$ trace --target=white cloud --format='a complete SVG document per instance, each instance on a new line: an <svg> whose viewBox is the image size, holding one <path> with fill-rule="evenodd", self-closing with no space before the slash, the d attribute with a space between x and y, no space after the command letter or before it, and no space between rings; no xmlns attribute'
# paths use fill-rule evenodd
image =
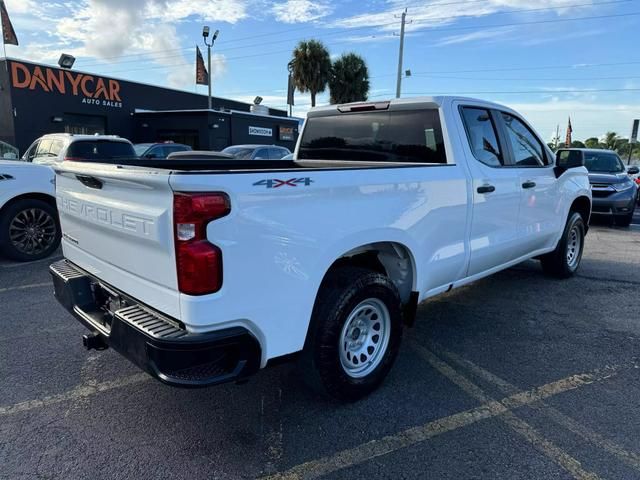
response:
<svg viewBox="0 0 640 480"><path fill-rule="evenodd" d="M273 4L272 11L277 20L284 23L304 23L319 19L332 13L333 9L329 3L309 0L288 0L284 2Z"/></svg>
<svg viewBox="0 0 640 480"><path fill-rule="evenodd" d="M206 21L219 21L234 24L247 17L247 6L245 1L239 0L147 0L147 13L148 17L168 22L179 20L183 20L191 17Z"/></svg>
<svg viewBox="0 0 640 480"><path fill-rule="evenodd" d="M436 43L436 46L442 46L451 45L481 40L492 39L505 35L512 32L514 28L499 28L495 29L481 30L469 33L444 37L443 39Z"/></svg>
<svg viewBox="0 0 640 480"><path fill-rule="evenodd" d="M463 18L473 18L511 10L521 10L543 8L549 8L559 16L571 12L566 5L575 4L575 0L488 0L482 3L459 4L452 8L450 2L442 2L438 0L425 1L422 5L409 8L407 18L411 23L407 23L406 31L417 31L449 25ZM387 0L384 10L373 13L360 14L335 20L329 26L337 28L374 28L380 31L390 32L399 30L400 21L397 17L405 8L406 0ZM583 3L592 3L588 0Z"/></svg>
<svg viewBox="0 0 640 480"><path fill-rule="evenodd" d="M5 4L10 17L14 14L22 14L27 13L36 9L37 3L33 0L5 0Z"/></svg>
<svg viewBox="0 0 640 480"><path fill-rule="evenodd" d="M176 23L187 19L234 23L246 17L247 0L78 0L73 3L64 0L43 2L32 0L7 0L7 6L17 13L14 17L23 29L19 39L22 45L8 49L10 54L16 52L21 56L35 61L54 63L62 51L69 53L83 60L91 58L107 63L116 63L126 54L147 54L143 61L152 62L166 70L168 84L173 87L182 87L193 85L195 73L192 53L184 55L180 49L183 43L176 30ZM212 74L215 79L226 71L225 55L213 54ZM48 42L41 43L34 34L36 24L41 31L43 23L48 26Z"/></svg>

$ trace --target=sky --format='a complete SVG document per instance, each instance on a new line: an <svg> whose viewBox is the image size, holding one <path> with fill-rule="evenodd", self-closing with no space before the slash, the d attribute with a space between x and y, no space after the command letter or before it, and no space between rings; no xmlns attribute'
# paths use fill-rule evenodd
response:
<svg viewBox="0 0 640 480"><path fill-rule="evenodd" d="M259 94L268 106L286 109L287 65L294 47L302 39L322 40L334 58L351 51L362 56L369 66L371 85L370 100L383 100L395 96L401 12L406 8L407 20L403 70L411 70L411 76L402 79L402 97L447 94L471 96L505 104L522 113L548 142L555 134L557 125L563 141L569 115L573 126L573 139L583 139L613 131L628 138L633 118L640 118L640 57L638 53L638 32L640 25L640 0L347 0L338 2L314 0L4 0L21 46L7 45L7 56L55 65L61 52L76 56L75 70L204 93L207 87L195 85L195 45L199 45L207 58L201 35L203 24L221 30L213 50L213 95L250 102ZM296 92L294 114L304 116L310 107L309 95ZM328 91L318 97L318 104L328 103Z"/></svg>

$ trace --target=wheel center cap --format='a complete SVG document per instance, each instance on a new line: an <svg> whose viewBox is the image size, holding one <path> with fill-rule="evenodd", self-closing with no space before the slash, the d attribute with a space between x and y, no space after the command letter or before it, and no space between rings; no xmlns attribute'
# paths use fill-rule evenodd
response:
<svg viewBox="0 0 640 480"><path fill-rule="evenodd" d="M361 332L359 328L357 326L353 331L351 336L353 340L357 340L359 337Z"/></svg>

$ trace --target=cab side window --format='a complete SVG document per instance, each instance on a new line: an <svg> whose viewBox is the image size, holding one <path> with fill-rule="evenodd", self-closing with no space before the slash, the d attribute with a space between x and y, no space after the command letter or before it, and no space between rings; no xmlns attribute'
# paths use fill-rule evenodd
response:
<svg viewBox="0 0 640 480"><path fill-rule="evenodd" d="M546 164L543 145L525 124L517 118L507 113L501 112L502 117L507 135L507 140L510 144L513 152L513 157L514 166L519 166L523 167L532 166L543 166Z"/></svg>
<svg viewBox="0 0 640 480"><path fill-rule="evenodd" d="M504 165L504 158L499 145L495 126L491 117L490 112L486 109L474 107L462 107L462 117L471 150L475 158L486 165L493 167L500 167Z"/></svg>

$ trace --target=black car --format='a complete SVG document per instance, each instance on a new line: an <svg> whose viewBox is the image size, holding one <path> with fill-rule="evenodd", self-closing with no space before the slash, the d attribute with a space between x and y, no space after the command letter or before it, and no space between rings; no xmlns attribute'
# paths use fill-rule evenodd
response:
<svg viewBox="0 0 640 480"><path fill-rule="evenodd" d="M138 157L150 159L160 159L167 158L169 154L176 152L189 151L193 149L190 146L171 142L166 142L162 143L143 143L135 144L134 148Z"/></svg>
<svg viewBox="0 0 640 480"><path fill-rule="evenodd" d="M623 226L629 226L632 220L636 203L638 186L629 176L638 173L638 167L631 167L628 171L621 159L614 151L594 149L564 149L558 151L558 155L566 155L562 152L578 151L582 154L584 165L589 172L589 176L592 192L592 215L609 216L615 220L616 225Z"/></svg>

